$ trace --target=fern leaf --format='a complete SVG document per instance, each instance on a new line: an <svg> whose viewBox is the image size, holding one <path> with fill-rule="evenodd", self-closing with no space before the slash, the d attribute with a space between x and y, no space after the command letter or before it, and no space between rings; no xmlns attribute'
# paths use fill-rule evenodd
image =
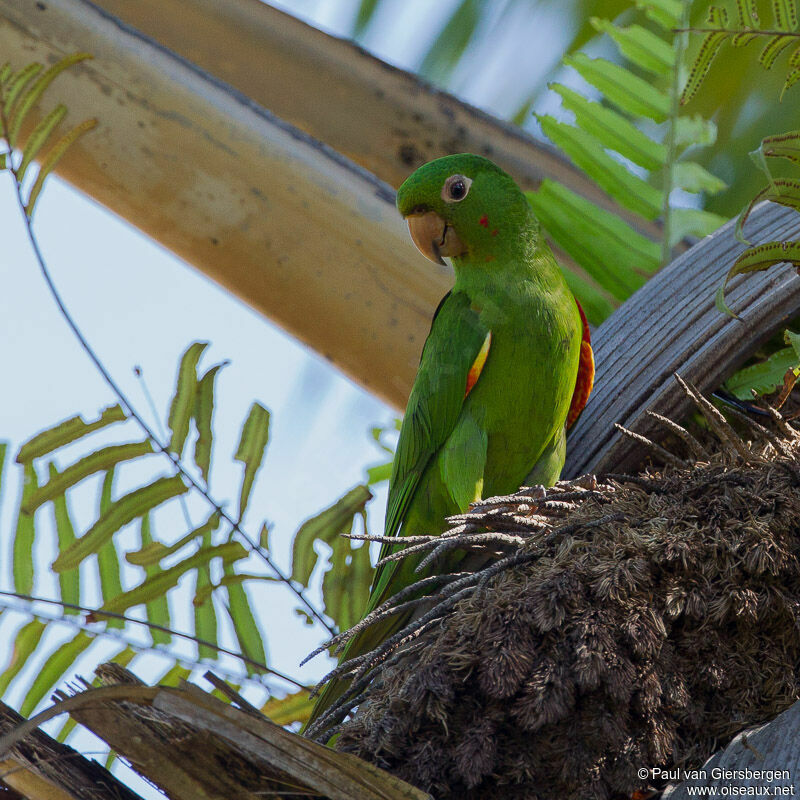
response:
<svg viewBox="0 0 800 800"><path fill-rule="evenodd" d="M99 418L93 422L87 424L81 416L76 416L62 422L57 425L38 434L22 445L16 457L17 463L24 464L42 456L47 455L56 450L106 426L127 419L125 413L119 404L105 408Z"/></svg>
<svg viewBox="0 0 800 800"><path fill-rule="evenodd" d="M241 582L231 581L225 585L228 598L227 611L235 632L240 652L252 661L267 667L267 656L264 644L264 638L259 629L244 587ZM223 570L226 577L235 577L235 573L232 563L223 559ZM248 675L256 674L260 672L254 664L244 662ZM363 611L364 605L359 611Z"/></svg>
<svg viewBox="0 0 800 800"><path fill-rule="evenodd" d="M678 27L682 18L683 8L682 3L678 0L636 0L636 5L637 9L643 9L647 17L655 22L666 30L671 30Z"/></svg>
<svg viewBox="0 0 800 800"><path fill-rule="evenodd" d="M15 637L13 648L6 648L9 653L9 660L0 677L0 696L4 696L11 682L28 662L37 647L46 628L46 624L39 620L34 619L21 628Z"/></svg>
<svg viewBox="0 0 800 800"><path fill-rule="evenodd" d="M275 724L281 726L285 726L295 722L306 723L309 719L315 702L310 699L310 690L302 689L281 699L271 697L269 701L261 707L260 711Z"/></svg>
<svg viewBox="0 0 800 800"><path fill-rule="evenodd" d="M169 604L166 593L162 593L145 602L146 618L151 624L163 627L170 627L170 615ZM154 544L151 531L151 522L149 511L142 516L139 529L140 539L140 550L145 550ZM172 638L170 634L165 631L154 628L148 628L153 646L169 644ZM153 579L161 571L156 563L145 566L145 580Z"/></svg>
<svg viewBox="0 0 800 800"><path fill-rule="evenodd" d="M94 637L82 631L72 639L59 647L51 653L34 679L20 707L20 713L27 717L31 715L40 702L47 696L63 677L81 654L93 643Z"/></svg>
<svg viewBox="0 0 800 800"><path fill-rule="evenodd" d="M741 28L746 28L758 25L758 13L755 0L736 0L738 23Z"/></svg>
<svg viewBox="0 0 800 800"><path fill-rule="evenodd" d="M338 630L346 630L359 621L368 600L372 571L368 548L365 544L355 550L351 545L351 541L339 536L332 544L331 566L323 576L322 590L326 614L333 619Z"/></svg>
<svg viewBox="0 0 800 800"><path fill-rule="evenodd" d="M709 146L715 144L717 136L717 128L713 121L705 119L697 114L689 116L679 116L675 122L674 129L674 138L676 147L681 147L687 145Z"/></svg>
<svg viewBox="0 0 800 800"><path fill-rule="evenodd" d="M770 201L800 211L800 181L792 179L776 179L768 186L757 194L746 207L739 216L735 230L736 237L741 241L745 241L743 234L743 228L755 205L764 200Z"/></svg>
<svg viewBox="0 0 800 800"><path fill-rule="evenodd" d="M8 120L8 138L11 145L15 142L26 116L56 77L72 66L82 61L92 58L89 53L76 53L62 59L39 76L32 85L19 95L19 99L11 111Z"/></svg>
<svg viewBox="0 0 800 800"><path fill-rule="evenodd" d="M247 557L247 550L238 542L229 542L224 544L204 547L169 569L155 571L153 575L134 588L108 600L92 615L92 621L102 618L104 612L122 613L131 608L154 600L176 586L180 578L187 572L193 570L202 565L207 565L213 558L222 558L227 561L236 561Z"/></svg>
<svg viewBox="0 0 800 800"><path fill-rule="evenodd" d="M93 129L97 124L97 119L88 119L79 124L59 139L50 149L42 161L35 181L32 187L25 207L26 213L30 219L33 215L35 206L44 184L45 180L68 150L79 138Z"/></svg>
<svg viewBox="0 0 800 800"><path fill-rule="evenodd" d="M643 69L658 75L665 76L669 75L675 63L675 51L663 39L640 25L633 25L626 27L619 27L609 20L592 17L590 21L592 25L597 31L605 33L616 43L622 55L630 61Z"/></svg>
<svg viewBox="0 0 800 800"><path fill-rule="evenodd" d="M194 461L200 470L207 486L210 478L211 455L213 440L212 424L214 408L214 384L217 373L226 363L222 363L213 367L204 374L197 384L194 413L194 419L197 431L197 438L194 449Z"/></svg>
<svg viewBox="0 0 800 800"><path fill-rule="evenodd" d="M50 480L31 494L24 507L25 513L31 513L44 503L57 498L69 489L97 472L106 471L125 461L138 458L153 452L152 446L148 440L108 446L88 455L61 471L51 472Z"/></svg>
<svg viewBox="0 0 800 800"><path fill-rule="evenodd" d="M780 31L792 31L796 29L798 20L797 8L795 0L772 0L772 5L776 26Z"/></svg>
<svg viewBox="0 0 800 800"><path fill-rule="evenodd" d="M17 171L17 180L21 183L29 166L34 160L49 137L67 113L66 105L60 104L42 119L31 134L26 143L20 165Z"/></svg>
<svg viewBox="0 0 800 800"><path fill-rule="evenodd" d="M268 410L255 401L251 406L248 416L241 430L240 441L234 458L245 465L240 494L238 519L242 520L248 503L251 490L257 473L260 468L269 439L269 431L270 415Z"/></svg>
<svg viewBox="0 0 800 800"><path fill-rule="evenodd" d="M193 602L198 605L207 602L213 592L220 588L242 583L248 581L258 581L279 582L280 579L268 575L253 573L229 573L224 575L217 584L210 584L201 590L195 592L195 596Z"/></svg>
<svg viewBox="0 0 800 800"><path fill-rule="evenodd" d="M205 542L206 535L214 532L219 528L221 517L218 511L213 511L205 522L182 537L174 543L168 546L160 542L150 540L148 544L137 551L133 551L126 554L126 560L133 565L147 568L158 565L161 560L177 552L190 543L200 538Z"/></svg>
<svg viewBox="0 0 800 800"><path fill-rule="evenodd" d="M670 247L674 247L677 243L687 236L694 236L702 238L712 233L729 220L717 214L700 209L688 208L673 208L671 212Z"/></svg>
<svg viewBox="0 0 800 800"><path fill-rule="evenodd" d="M739 48L744 47L754 40L758 38L757 34L749 32L739 32L732 35L731 43L734 47Z"/></svg>
<svg viewBox="0 0 800 800"><path fill-rule="evenodd" d="M13 72L10 62L5 62L0 68L0 84L6 83L11 76Z"/></svg>
<svg viewBox="0 0 800 800"><path fill-rule="evenodd" d="M777 264L787 262L796 267L800 266L800 241L773 241L749 248L738 257L727 274L724 282L717 292L716 301L718 309L732 316L737 317L726 305L724 296L727 285L731 279L737 275L765 270Z"/></svg>
<svg viewBox="0 0 800 800"><path fill-rule="evenodd" d="M186 492L188 488L181 477L176 475L171 477L162 477L125 495L111 505L107 512L100 517L88 531L69 548L58 555L51 568L57 572L75 567L85 558L99 549L105 541L117 531L147 511L158 506L170 499Z"/></svg>
<svg viewBox="0 0 800 800"><path fill-rule="evenodd" d="M0 153L0 171L6 171L8 164L8 159L9 153Z"/></svg>
<svg viewBox="0 0 800 800"><path fill-rule="evenodd" d="M764 156L785 158L797 164L800 164L800 131L790 131L785 134L767 137L762 140L761 147Z"/></svg>
<svg viewBox="0 0 800 800"><path fill-rule="evenodd" d="M168 426L171 432L171 437L168 447L178 458L182 455L195 407L195 398L198 380L197 373L197 366L204 351L208 346L209 342L194 342L186 349L181 358L177 378L175 391L171 402L168 420Z"/></svg>
<svg viewBox="0 0 800 800"><path fill-rule="evenodd" d="M622 110L636 116L642 116L661 123L668 117L670 110L670 100L668 96L657 89L650 83L634 75L623 67L601 58L591 58L581 53L564 58L564 64L572 67L589 83L601 91L609 101Z"/></svg>
<svg viewBox="0 0 800 800"><path fill-rule="evenodd" d="M303 523L295 535L292 550L292 579L306 587L319 557L314 548L314 541L319 540L331 546L343 531L349 528L354 516L362 510L373 495L365 485L358 485L329 507Z"/></svg>
<svg viewBox="0 0 800 800"><path fill-rule="evenodd" d="M640 178L634 175L621 164L609 156L593 136L582 130L566 123L560 122L549 116L537 117L545 134L572 159L575 164L602 187L607 193L623 206L648 219L658 218L662 208L662 193Z"/></svg>
<svg viewBox="0 0 800 800"><path fill-rule="evenodd" d="M24 468L24 479L12 549L13 564L12 569L15 591L24 594L31 594L34 586L34 564L33 557L35 536L36 532L34 516L26 513L22 510L31 494L36 491L38 484L38 479L36 471L32 463L25 463Z"/></svg>
<svg viewBox="0 0 800 800"><path fill-rule="evenodd" d="M800 78L800 69L795 69L788 74L786 79L782 87L780 97L781 102L786 91L796 84Z"/></svg>
<svg viewBox="0 0 800 800"><path fill-rule="evenodd" d="M581 264L592 277L602 278L602 284L616 299L623 300L643 285L647 276L658 269L660 262L660 248L658 244L638 233L613 213L600 209L589 201L553 181L545 180L537 191L525 194L547 231Z"/></svg>
<svg viewBox="0 0 800 800"><path fill-rule="evenodd" d="M31 63L26 66L10 77L7 81L7 86L3 86L3 93L4 113L7 120L10 115L12 108L25 88L36 75L43 69L43 65L36 63ZM8 131L2 132L11 145L14 143L9 139Z"/></svg>
<svg viewBox="0 0 800 800"><path fill-rule="evenodd" d="M217 655L216 649L212 646L205 644L216 645L218 641L218 621L213 601L210 593L205 601L198 601L198 596L205 594L206 587L213 586L207 562L198 566L196 571L195 592L193 600L194 624L194 634L198 640L198 654L199 658L215 659ZM203 548L212 547L211 531L207 531L203 537Z"/></svg>
<svg viewBox="0 0 800 800"><path fill-rule="evenodd" d="M551 84L549 87L561 96L563 106L574 114L577 125L595 136L604 147L611 149L638 165L652 171L662 168L666 157L666 149L663 144L654 141L635 126L624 116L595 102L590 101L577 92L559 84Z"/></svg>
<svg viewBox="0 0 800 800"><path fill-rule="evenodd" d="M120 570L120 557L113 537L109 536L97 549L97 556L96 560L103 603L122 594L122 590ZM106 517L113 505L112 493L115 476L115 470L112 466L106 473L101 490L99 506L99 519ZM123 628L125 624L123 620L116 618L110 618L107 623L107 628ZM75 547L77 542L70 546Z"/></svg>
<svg viewBox="0 0 800 800"><path fill-rule="evenodd" d="M747 402L752 400L751 388L755 390L760 394L770 394L783 383L784 376L789 369L797 369L800 359L794 347L788 347L779 350L772 354L764 361L741 369L725 382L725 388L736 397Z"/></svg>
<svg viewBox="0 0 800 800"><path fill-rule="evenodd" d="M695 193L704 192L710 194L718 193L726 188L726 184L699 164L687 161L675 163L673 170L673 178L675 185L685 191Z"/></svg>
<svg viewBox="0 0 800 800"><path fill-rule="evenodd" d="M692 63L687 81L679 102L684 105L694 97L708 74L712 63L722 45L729 36L729 33L721 31L712 31L705 35L697 55Z"/></svg>
<svg viewBox="0 0 800 800"><path fill-rule="evenodd" d="M796 36L783 36L777 35L770 38L760 54L758 60L765 69L771 69L779 55L788 47L797 42Z"/></svg>
<svg viewBox="0 0 800 800"><path fill-rule="evenodd" d="M59 550L66 550L76 539L75 530L72 521L66 496L62 492L53 498L53 514ZM58 575L60 591L60 599L66 603L80 605L80 579L79 568L67 570ZM56 481L60 475L54 463L49 463L49 485ZM79 614L78 610L74 608L64 607L64 614Z"/></svg>

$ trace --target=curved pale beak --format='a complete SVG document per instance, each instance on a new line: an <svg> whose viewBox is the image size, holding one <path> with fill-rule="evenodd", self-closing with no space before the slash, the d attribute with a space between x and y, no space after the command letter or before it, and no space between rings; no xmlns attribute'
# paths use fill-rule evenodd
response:
<svg viewBox="0 0 800 800"><path fill-rule="evenodd" d="M453 228L437 213L432 210L422 213L408 215L407 221L412 240L421 253L435 263L444 264L442 256L451 257L462 255L466 249Z"/></svg>

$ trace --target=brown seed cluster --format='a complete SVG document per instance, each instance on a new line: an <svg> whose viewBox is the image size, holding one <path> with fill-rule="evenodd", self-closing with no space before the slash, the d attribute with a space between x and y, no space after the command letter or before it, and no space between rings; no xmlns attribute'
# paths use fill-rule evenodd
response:
<svg viewBox="0 0 800 800"><path fill-rule="evenodd" d="M476 539L476 550L503 547L508 567L478 581L451 606L441 602L448 589L437 588L441 616L421 615L423 622L411 639L412 655L382 654L355 717L342 725L336 747L366 758L441 799L609 798L645 788L636 771L654 766L697 766L741 729L768 720L800 698L800 567L800 442L785 424L760 444L723 441L708 460L609 480L599 485L563 483L538 498L530 491L484 504L453 522L462 547L471 534L501 533L508 541Z"/></svg>

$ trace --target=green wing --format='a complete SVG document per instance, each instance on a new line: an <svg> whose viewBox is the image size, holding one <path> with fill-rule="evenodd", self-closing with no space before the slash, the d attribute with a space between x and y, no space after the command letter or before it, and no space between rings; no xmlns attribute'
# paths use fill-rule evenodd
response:
<svg viewBox="0 0 800 800"><path fill-rule="evenodd" d="M390 483L384 536L397 536L420 480L428 464L453 432L464 404L468 373L483 345L489 330L481 324L477 311L472 310L470 298L462 292L450 292L441 302L434 317L430 333L424 346L416 379L410 396L397 445ZM381 567L376 574L373 585L373 597L379 596L388 576ZM392 545L384 544L381 550L381 558L390 552Z"/></svg>
<svg viewBox="0 0 800 800"><path fill-rule="evenodd" d="M485 341L488 330L482 325L467 296L460 292L452 292L445 296L435 314L430 333L424 347L416 379L408 403L395 455L388 498L385 530L386 536L395 536L399 533L422 476L432 459L445 444L457 425L464 403L468 374ZM413 564L390 562L377 570L366 613L372 611L392 593L414 577ZM358 633L349 641L340 657L340 663L372 649L405 624L407 617L400 615L381 621ZM347 688L350 680L342 678L329 681L322 690L312 711L308 724L314 723ZM381 549L381 557L390 553L391 545L386 543Z"/></svg>

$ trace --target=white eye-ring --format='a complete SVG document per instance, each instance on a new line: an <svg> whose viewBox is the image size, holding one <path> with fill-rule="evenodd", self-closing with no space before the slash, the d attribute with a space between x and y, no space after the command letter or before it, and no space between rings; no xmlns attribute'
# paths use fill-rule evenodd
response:
<svg viewBox="0 0 800 800"><path fill-rule="evenodd" d="M459 202L467 196L473 180L461 174L455 174L448 177L445 182L442 189L441 196L444 201L448 203L454 203Z"/></svg>

